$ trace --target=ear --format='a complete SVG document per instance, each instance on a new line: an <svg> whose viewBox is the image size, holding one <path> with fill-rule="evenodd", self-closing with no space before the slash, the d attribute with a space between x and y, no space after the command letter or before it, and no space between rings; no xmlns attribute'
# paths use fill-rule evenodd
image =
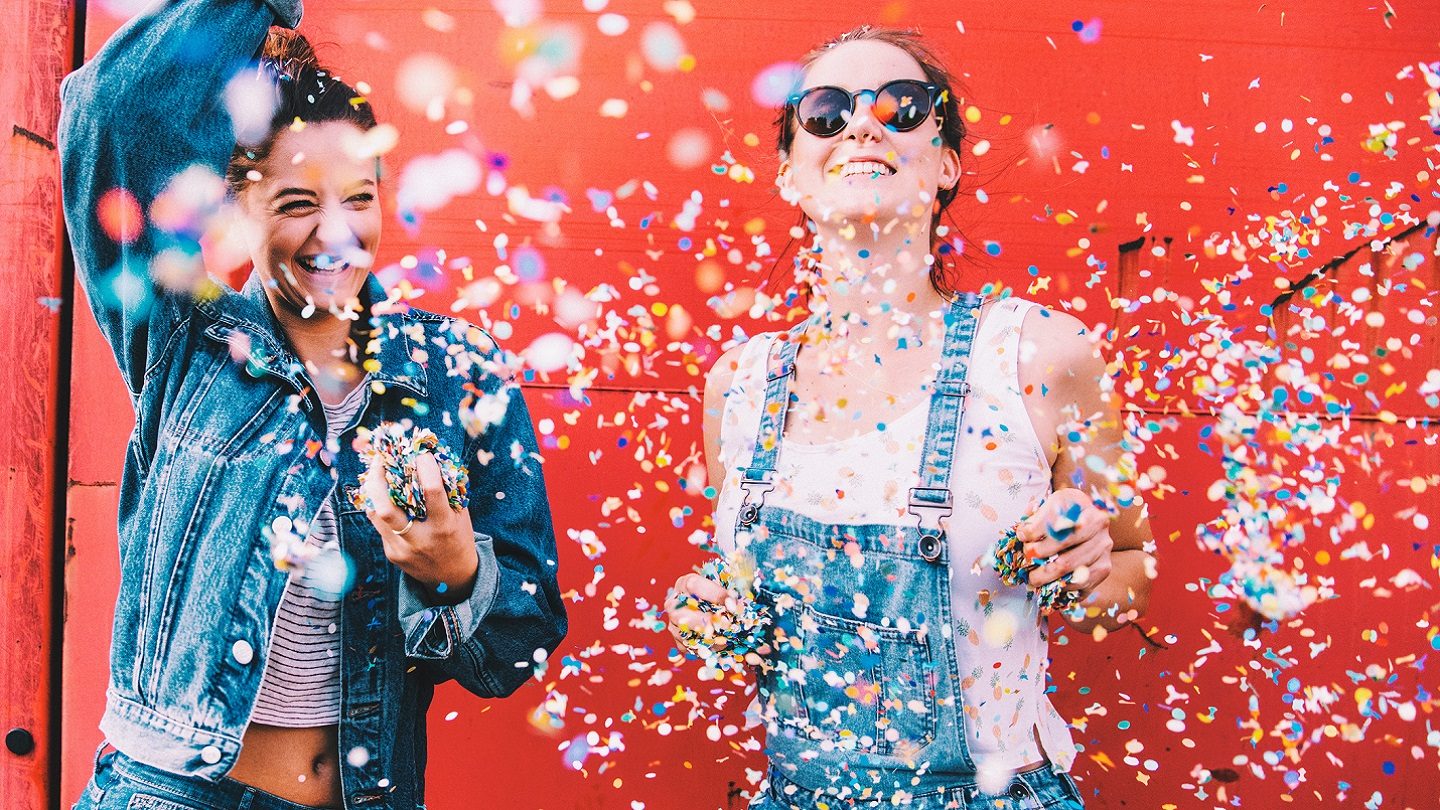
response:
<svg viewBox="0 0 1440 810"><path fill-rule="evenodd" d="M940 174L938 186L943 189L954 189L961 179L961 162L958 153L953 149L947 146L942 151Z"/></svg>
<svg viewBox="0 0 1440 810"><path fill-rule="evenodd" d="M800 192L795 188L792 166L788 159L783 159L777 173L776 184L781 199L792 205L798 205L800 200Z"/></svg>
<svg viewBox="0 0 1440 810"><path fill-rule="evenodd" d="M777 172L776 185L781 191L785 191L793 187L793 182L791 176L791 164L787 157L781 161Z"/></svg>

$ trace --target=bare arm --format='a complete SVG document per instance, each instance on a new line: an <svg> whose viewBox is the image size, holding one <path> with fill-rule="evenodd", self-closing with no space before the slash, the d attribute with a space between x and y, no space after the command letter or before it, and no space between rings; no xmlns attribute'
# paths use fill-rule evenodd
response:
<svg viewBox="0 0 1440 810"><path fill-rule="evenodd" d="M1079 320L1059 313L1034 311L1025 319L1024 340L1038 348L1022 366L1022 384L1028 380L1026 399L1041 437L1053 436L1052 487L1054 491L1021 538L1030 541L1031 553L1040 558L1059 553L1059 559L1031 573L1031 585L1040 585L1070 573L1074 584L1086 594L1085 617L1075 620L1076 626L1087 631L1116 629L1146 612L1154 572L1153 537L1144 505L1130 485L1135 478L1133 456L1126 446L1119 400L1104 363ZM1070 538L1058 540L1047 537L1044 524L1072 503L1082 505L1078 526Z"/></svg>
<svg viewBox="0 0 1440 810"><path fill-rule="evenodd" d="M727 392L730 388L743 346L736 346L723 353L707 375L703 399L702 430L708 485L714 489L711 495L712 505L717 502L725 479L725 474L720 461L720 440L721 426Z"/></svg>
<svg viewBox="0 0 1440 810"><path fill-rule="evenodd" d="M702 428L708 485L711 489L712 506L717 503L727 475L720 461L720 435L726 395L731 385L742 347L737 346L725 352L707 374L703 402ZM666 601L669 629L679 645L686 646L680 631L685 628L702 629L710 625L711 619L709 615L678 605L688 595L716 604L725 604L731 595L723 586L696 573L685 573L677 579Z"/></svg>

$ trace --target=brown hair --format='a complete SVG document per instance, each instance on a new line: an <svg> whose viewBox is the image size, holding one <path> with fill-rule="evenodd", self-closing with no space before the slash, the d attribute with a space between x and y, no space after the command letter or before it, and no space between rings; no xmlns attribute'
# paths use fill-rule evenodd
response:
<svg viewBox="0 0 1440 810"><path fill-rule="evenodd" d="M968 132L959 105L960 87L958 82L922 38L918 31L862 25L838 36L813 49L801 58L800 65L806 70L829 51L845 43L859 41L876 41L890 44L905 52L917 62L929 83L935 85L940 92L936 112L942 143L959 155ZM778 150L782 156L787 156L797 131L798 123L795 107L787 102L776 121ZM936 233L942 217L959 193L959 183L952 187L938 189L932 217L930 235L932 253L939 245ZM943 296L952 292L941 257L937 255L930 269L931 285Z"/></svg>
<svg viewBox="0 0 1440 810"><path fill-rule="evenodd" d="M259 70L263 81L267 81L274 87L277 103L264 138L254 144L236 144L226 171L226 181L231 193L237 195L249 184L248 175L267 158L279 133L299 120L311 124L335 121L351 123L363 130L369 130L378 124L372 109L366 99L320 64L313 46L302 34L275 26L270 31L259 55Z"/></svg>

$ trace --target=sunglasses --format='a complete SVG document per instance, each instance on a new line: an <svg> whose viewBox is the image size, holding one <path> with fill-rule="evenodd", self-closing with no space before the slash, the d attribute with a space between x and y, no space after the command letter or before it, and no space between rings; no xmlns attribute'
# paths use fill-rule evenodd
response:
<svg viewBox="0 0 1440 810"><path fill-rule="evenodd" d="M786 104L796 115L799 125L806 131L818 137L827 138L838 134L845 128L855 111L857 99L867 98L875 119L890 131L907 132L920 126L943 96L936 85L914 80L901 79L888 82L875 90L864 89L854 92L832 86L820 86L807 89L791 97Z"/></svg>

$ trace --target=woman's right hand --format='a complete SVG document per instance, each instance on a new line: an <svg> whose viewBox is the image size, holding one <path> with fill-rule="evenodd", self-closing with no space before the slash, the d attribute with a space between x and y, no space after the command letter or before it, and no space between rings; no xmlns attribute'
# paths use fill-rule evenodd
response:
<svg viewBox="0 0 1440 810"><path fill-rule="evenodd" d="M735 595L717 582L696 573L688 573L677 579L666 600L667 626L677 643L683 648L690 648L693 642L686 640L681 631L687 631L708 636L720 624L729 624L728 618L737 615L740 606ZM707 612L686 606L687 596L725 608L729 615Z"/></svg>

